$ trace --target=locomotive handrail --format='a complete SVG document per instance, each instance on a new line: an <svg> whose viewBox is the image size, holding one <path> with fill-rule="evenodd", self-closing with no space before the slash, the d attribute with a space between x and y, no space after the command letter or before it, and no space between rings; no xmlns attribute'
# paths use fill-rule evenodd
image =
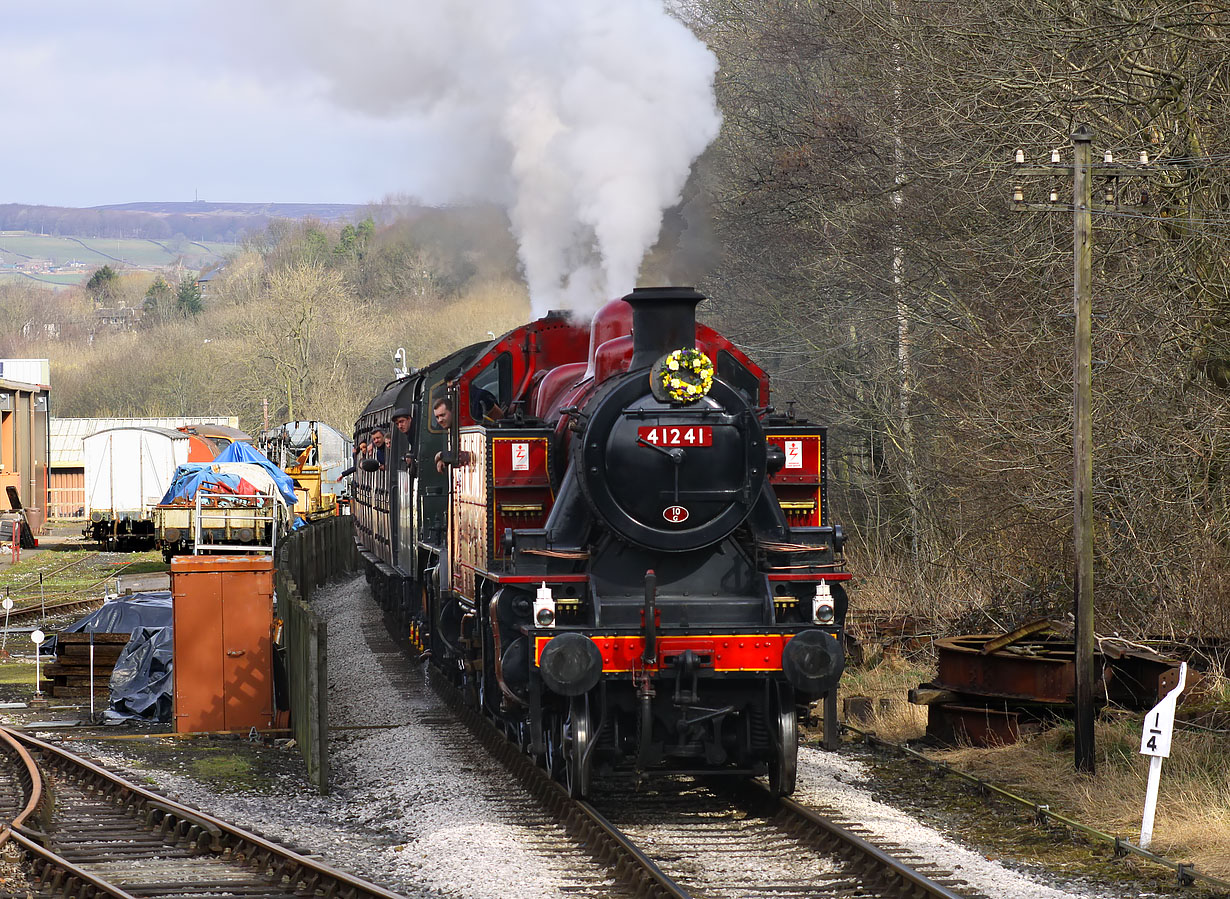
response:
<svg viewBox="0 0 1230 899"><path fill-rule="evenodd" d="M675 416L693 416L706 419L708 423L718 425L736 425L743 416L718 411L708 407L697 408L679 407L672 407L668 409L636 408L625 408L621 409L621 415L630 418L643 419L665 415Z"/></svg>
<svg viewBox="0 0 1230 899"><path fill-rule="evenodd" d="M823 550L827 550L828 544L810 544L782 543L767 541L758 541L758 546L772 552L805 552Z"/></svg>

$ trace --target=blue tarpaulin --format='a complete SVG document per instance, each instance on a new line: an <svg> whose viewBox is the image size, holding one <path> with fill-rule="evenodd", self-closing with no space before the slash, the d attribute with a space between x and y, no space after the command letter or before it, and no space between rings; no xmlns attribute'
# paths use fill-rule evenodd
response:
<svg viewBox="0 0 1230 899"><path fill-rule="evenodd" d="M240 462L256 464L266 469L278 485L280 491L292 508L296 504L295 484L292 478L260 452L247 443L236 442L231 444L215 459L215 463L234 462Z"/></svg>
<svg viewBox="0 0 1230 899"><path fill-rule="evenodd" d="M239 493L239 484L243 479L237 474L214 471L214 463L186 463L177 467L170 486L160 501L160 504L170 504L176 498L193 498L200 489L216 492L216 488L220 486L231 492Z"/></svg>
<svg viewBox="0 0 1230 899"><path fill-rule="evenodd" d="M239 473L217 471L219 466L226 463L243 463L259 466L273 481L288 505L293 508L296 503L295 486L293 479L247 443L233 443L211 463L189 463L178 466L166 494L162 497L160 504L170 504L177 498L192 499L201 488L209 492L211 488L223 487L229 492L238 492L242 477Z"/></svg>

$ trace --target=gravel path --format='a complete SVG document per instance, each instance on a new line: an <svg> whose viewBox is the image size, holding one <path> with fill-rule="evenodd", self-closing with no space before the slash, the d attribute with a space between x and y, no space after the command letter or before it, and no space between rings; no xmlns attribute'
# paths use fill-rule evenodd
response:
<svg viewBox="0 0 1230 899"><path fill-rule="evenodd" d="M442 707L421 669L412 667L391 642L362 577L317 591L312 604L327 622L330 687L332 794L322 798L296 777L288 776L262 793L217 795L188 776L150 767L113 745L93 745L100 760L155 778L161 788L185 801L411 896L446 896L461 899L540 899L544 897L605 897L619 894L519 790L510 777L474 745L466 730ZM975 890L1002 899L1094 899L1111 893L1072 891L1037 881L968 850L875 798L863 765L855 759L804 747L800 749L799 802L841 810L841 815L952 870Z"/></svg>

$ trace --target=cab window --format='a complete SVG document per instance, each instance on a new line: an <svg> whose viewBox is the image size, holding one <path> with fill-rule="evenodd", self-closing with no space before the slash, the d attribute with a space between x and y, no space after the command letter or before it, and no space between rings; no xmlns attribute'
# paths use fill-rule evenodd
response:
<svg viewBox="0 0 1230 899"><path fill-rule="evenodd" d="M502 353L488 365L475 374L469 385L469 407L470 418L477 423L501 417L508 411L512 398L512 359L510 353Z"/></svg>

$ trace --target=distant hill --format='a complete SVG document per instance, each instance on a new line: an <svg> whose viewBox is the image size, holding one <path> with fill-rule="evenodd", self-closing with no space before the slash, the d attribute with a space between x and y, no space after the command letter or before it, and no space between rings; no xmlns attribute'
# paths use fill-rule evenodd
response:
<svg viewBox="0 0 1230 899"><path fill-rule="evenodd" d="M89 209L104 211L112 210L146 212L160 214L221 214L263 216L291 219L315 218L324 221L347 220L368 210L367 206L351 204L274 203L232 203L201 201L187 202L139 202L98 206Z"/></svg>
<svg viewBox="0 0 1230 899"><path fill-rule="evenodd" d="M84 208L0 204L0 231L24 231L39 235L160 240L180 239L211 242L234 243L250 232L264 230L273 220L314 218L323 221L358 221L373 211L375 207L344 204L280 203L218 203L200 201L196 202L142 202Z"/></svg>

